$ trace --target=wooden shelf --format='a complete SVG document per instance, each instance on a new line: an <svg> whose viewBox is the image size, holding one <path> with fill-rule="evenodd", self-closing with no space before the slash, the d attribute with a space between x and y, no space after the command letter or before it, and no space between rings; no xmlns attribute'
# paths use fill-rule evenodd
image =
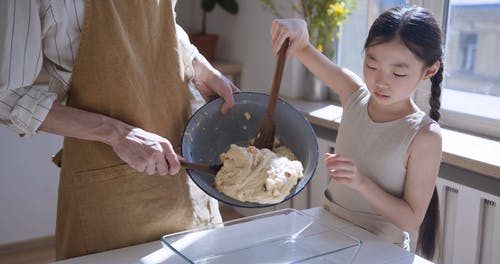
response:
<svg viewBox="0 0 500 264"><path fill-rule="evenodd" d="M215 68L225 75L228 76L232 77L232 80L235 85L240 89L241 81L242 65L237 63L234 63L222 60L217 60L213 62L212 63L213 67Z"/></svg>

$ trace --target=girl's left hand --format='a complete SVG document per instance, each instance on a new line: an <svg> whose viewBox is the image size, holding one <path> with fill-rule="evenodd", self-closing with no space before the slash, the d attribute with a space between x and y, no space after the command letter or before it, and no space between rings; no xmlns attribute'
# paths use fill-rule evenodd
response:
<svg viewBox="0 0 500 264"><path fill-rule="evenodd" d="M366 177L359 172L355 163L352 159L341 155L335 154L326 153L325 161L328 173L331 179L337 182L345 185L355 190L359 190L361 185L365 178Z"/></svg>

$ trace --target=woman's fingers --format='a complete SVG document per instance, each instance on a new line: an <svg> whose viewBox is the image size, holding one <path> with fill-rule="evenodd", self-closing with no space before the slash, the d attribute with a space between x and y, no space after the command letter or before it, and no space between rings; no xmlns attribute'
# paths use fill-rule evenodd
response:
<svg viewBox="0 0 500 264"><path fill-rule="evenodd" d="M116 154L133 169L142 173L144 172L150 175L157 174L164 175L168 174L175 175L180 171L180 164L177 156L171 144L167 139L152 133L143 130L139 128L132 128L124 138L113 144L113 149Z"/></svg>
<svg viewBox="0 0 500 264"><path fill-rule="evenodd" d="M145 171L148 175L152 175L156 173L156 164L155 159L151 158L149 158L146 164Z"/></svg>
<svg viewBox="0 0 500 264"><path fill-rule="evenodd" d="M225 114L226 113L233 107L235 103L233 93L234 92L239 90L236 86L229 81L225 81L225 77L223 77L225 82L221 85L226 85L230 89L223 89L221 96L223 97L224 101L223 105L221 107L221 113Z"/></svg>
<svg viewBox="0 0 500 264"><path fill-rule="evenodd" d="M136 164L132 166L133 168L139 172L141 172L141 173L145 171L146 165L146 163L138 163L140 164Z"/></svg>
<svg viewBox="0 0 500 264"><path fill-rule="evenodd" d="M159 174L163 176L168 173L172 175L176 174L180 169L180 165L178 161L176 163L176 158L171 156L176 156L176 153L167 155L160 151L156 151L153 155L146 160L144 160L141 162L137 162L133 164L129 164L131 167L139 172L144 172L150 175Z"/></svg>
<svg viewBox="0 0 500 264"><path fill-rule="evenodd" d="M166 160L161 152L156 152L154 155L154 159L155 169L156 173L157 173L163 176L167 174L168 172L168 165Z"/></svg>
<svg viewBox="0 0 500 264"><path fill-rule="evenodd" d="M176 153L174 151L170 143L163 143L168 146L164 147L164 152L165 158L168 164L168 171L170 175L174 175L178 173L180 169L180 163Z"/></svg>

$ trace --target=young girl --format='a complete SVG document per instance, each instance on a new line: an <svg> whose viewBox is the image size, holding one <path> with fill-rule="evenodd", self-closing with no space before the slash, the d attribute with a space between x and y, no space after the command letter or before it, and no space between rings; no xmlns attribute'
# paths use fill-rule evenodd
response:
<svg viewBox="0 0 500 264"><path fill-rule="evenodd" d="M386 11L377 18L370 30L364 46L364 82L353 72L335 65L310 44L306 23L302 20L294 19L274 20L272 26L272 40L275 54L286 38L290 39L289 53L293 54L316 76L339 95L344 110L337 137L335 154L326 153L326 164L331 180L325 192L325 209L360 226L383 238L409 249L409 233L420 229L416 252L432 260L435 250L435 238L438 221L437 195L434 187L440 166L442 142L438 123L442 75L443 70L441 30L431 14L421 7L396 7ZM430 117L420 110L411 98L419 82L431 79Z"/></svg>

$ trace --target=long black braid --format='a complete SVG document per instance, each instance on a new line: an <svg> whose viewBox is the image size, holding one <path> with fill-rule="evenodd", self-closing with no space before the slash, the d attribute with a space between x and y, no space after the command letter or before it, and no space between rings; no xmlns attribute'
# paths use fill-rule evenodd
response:
<svg viewBox="0 0 500 264"><path fill-rule="evenodd" d="M441 104L440 100L441 92L441 85L443 78L443 67L444 69L443 63L441 58L440 61L440 67L436 74L430 78L432 84L431 87L431 95L429 99L429 103L431 107L429 114L430 117L437 122L439 121L440 117L439 109L440 109Z"/></svg>

